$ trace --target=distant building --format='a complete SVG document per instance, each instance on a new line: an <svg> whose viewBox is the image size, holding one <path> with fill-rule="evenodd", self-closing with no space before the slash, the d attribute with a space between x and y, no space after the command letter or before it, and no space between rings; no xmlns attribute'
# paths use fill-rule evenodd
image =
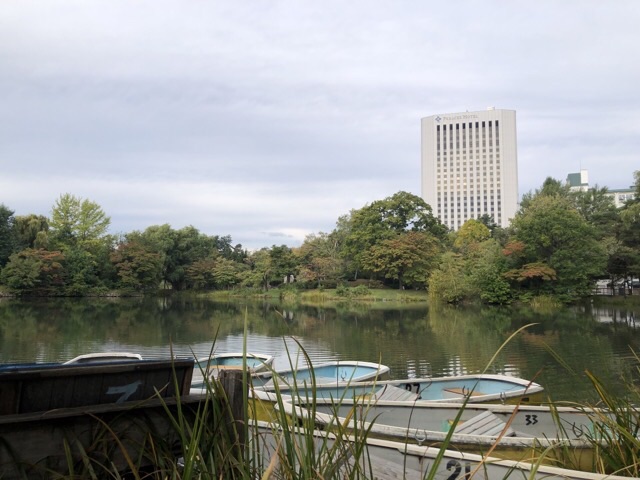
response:
<svg viewBox="0 0 640 480"><path fill-rule="evenodd" d="M473 219L489 214L496 224L506 228L517 211L518 199L516 112L512 110L497 110L491 107L485 111L434 115L421 119L422 150L421 155L422 175L421 179L422 197L432 208L435 215L452 230L456 230L469 219Z"/></svg>
<svg viewBox="0 0 640 480"><path fill-rule="evenodd" d="M626 189L608 189L608 195L612 196L614 200L615 205L619 208L623 206L628 200L632 200L635 196L635 189L631 187Z"/></svg>
<svg viewBox="0 0 640 480"><path fill-rule="evenodd" d="M572 173L567 176L566 182L571 191L585 191L589 190L588 170L581 170L580 173ZM625 202L634 198L635 196L635 187L630 187L625 189L608 189L607 195L613 198L615 206L619 208L624 206Z"/></svg>
<svg viewBox="0 0 640 480"><path fill-rule="evenodd" d="M567 177L566 182L569 186L571 191L586 191L589 189L588 170L582 170L578 173L570 173Z"/></svg>

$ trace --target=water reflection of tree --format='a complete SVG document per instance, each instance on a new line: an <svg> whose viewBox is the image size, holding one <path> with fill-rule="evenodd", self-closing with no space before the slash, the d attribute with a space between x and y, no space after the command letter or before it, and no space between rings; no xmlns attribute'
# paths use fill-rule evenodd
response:
<svg viewBox="0 0 640 480"><path fill-rule="evenodd" d="M266 338L277 342L281 339L301 338L310 345L316 342L323 353L335 358L381 361L391 366L393 377L440 375L482 371L497 350L510 335L524 325L535 323L510 342L498 356L489 371L508 373L531 379L542 371L538 379L555 398L568 399L589 389L584 373L587 368L601 378L615 382L621 372L634 371L630 353L640 349L640 334L632 317L633 311L619 309L608 315L612 321L602 321L602 311L588 305L542 312L522 307L497 308L406 305L401 308L392 308L379 302L368 304L345 303L336 307L283 305L260 300L220 301L184 296L174 296L169 298L0 300L0 360L42 361L69 358L90 348L119 343L150 352L168 353L171 342L184 353L196 344L201 350L215 339L242 338L246 318L251 339ZM557 357L578 376L569 381Z"/></svg>

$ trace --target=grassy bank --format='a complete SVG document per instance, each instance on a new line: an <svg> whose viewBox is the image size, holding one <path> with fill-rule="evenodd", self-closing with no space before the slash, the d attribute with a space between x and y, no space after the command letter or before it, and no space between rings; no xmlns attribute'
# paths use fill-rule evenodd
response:
<svg viewBox="0 0 640 480"><path fill-rule="evenodd" d="M294 288L274 288L267 291L248 289L241 289L226 291L218 291L206 293L207 297L217 299L244 298L265 300L277 303L285 303L315 306L321 305L326 306L352 302L365 303L374 305L379 303L390 306L412 303L428 303L427 291L422 291L387 289L374 289L358 287L347 287L332 289L320 289L302 290Z"/></svg>

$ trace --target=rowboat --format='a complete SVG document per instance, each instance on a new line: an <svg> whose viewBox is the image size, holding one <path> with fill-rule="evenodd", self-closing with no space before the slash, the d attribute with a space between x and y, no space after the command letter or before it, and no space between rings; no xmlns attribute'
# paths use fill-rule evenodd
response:
<svg viewBox="0 0 640 480"><path fill-rule="evenodd" d="M388 384L415 394L417 401L467 403L507 403L511 402L526 403L535 403L542 400L542 386L529 380L505 375L491 374L474 374L468 375L399 380Z"/></svg>
<svg viewBox="0 0 640 480"><path fill-rule="evenodd" d="M316 374L315 385L306 377L296 377L296 382L287 382L278 385L278 391L288 399L308 399L313 398L318 402L333 402L339 399L344 404L356 402L363 398L400 400L416 402L475 403L517 403L521 404L538 403L542 400L543 387L531 381L510 376L483 374L415 379L393 380L383 380L371 382L334 380ZM262 388L268 391L275 390L273 384L268 384Z"/></svg>
<svg viewBox="0 0 640 480"><path fill-rule="evenodd" d="M280 427L272 423L255 421L250 428L253 433L250 443L250 450L263 459L259 464L273 466L275 477L279 474L278 470L292 458L307 458L314 453L319 460L314 464L314 471L319 471L326 478L375 478L379 480L403 479L410 480L421 480L432 474L434 479L460 480L472 478L477 479L494 480L511 478L544 480L621 480L628 477L561 468L534 462L508 460L454 450L367 437L342 434L338 435L324 431L309 432L300 427ZM311 446L316 451L310 453ZM357 470L361 475L354 474Z"/></svg>
<svg viewBox="0 0 640 480"><path fill-rule="evenodd" d="M209 356L210 357L196 359L192 385L192 389L204 389L205 385L204 378L217 378L222 370L241 370L245 364L248 371L251 375L269 370L274 360L273 356L265 354L255 353L231 352L233 353L222 353Z"/></svg>
<svg viewBox="0 0 640 480"><path fill-rule="evenodd" d="M370 402L363 401L355 405L348 405L323 403L310 405L306 408L285 401L274 405L276 411L283 409L290 416L301 418L313 418L313 424L323 430L367 431L370 437L417 444L440 445L447 441L448 448L471 453L484 454L490 450L495 457L520 461L538 459L545 450L544 462L557 461L559 453L564 461L569 457L574 465L587 469L593 466L593 444L585 439L592 436L594 422L606 416L604 410L587 409L559 406L549 406L477 404L466 405L439 403L391 401Z"/></svg>
<svg viewBox="0 0 640 480"><path fill-rule="evenodd" d="M272 391L277 389L289 389L297 386L310 385L314 382L319 385L336 384L345 384L355 382L362 382L377 379L387 378L390 371L389 367L378 363L355 361L336 360L313 365L296 366L290 369L270 371L254 375L253 382L254 387L261 388L267 391Z"/></svg>
<svg viewBox="0 0 640 480"><path fill-rule="evenodd" d="M64 364L62 365L92 363L106 363L133 360L142 360L142 356L140 354L125 352L97 352L95 353L83 354L62 363Z"/></svg>

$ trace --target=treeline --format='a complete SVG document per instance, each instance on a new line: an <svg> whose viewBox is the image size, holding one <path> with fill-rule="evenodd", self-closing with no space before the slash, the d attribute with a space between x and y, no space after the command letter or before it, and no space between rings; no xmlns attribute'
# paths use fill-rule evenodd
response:
<svg viewBox="0 0 640 480"><path fill-rule="evenodd" d="M245 288L269 289L294 279L296 288L333 288L349 284L385 285L396 288L427 289L431 296L451 303L477 299L497 305L547 295L567 302L590 295L596 279L607 278L616 281L640 276L640 172L635 172L635 198L618 210L604 187L572 193L564 183L548 177L540 189L524 195L519 210L508 229L499 228L488 215L467 222L456 232L451 232L433 215L431 207L420 198L404 191L354 210L338 219L334 231L309 235L298 249L277 245L250 252L239 244L233 245L230 236L207 236L191 226L176 230L165 224L117 236L108 234L110 219L97 203L68 194L61 195L52 208L50 218L36 215L16 216L8 206L0 205L0 283L5 292L21 295L99 295L114 292L154 293L161 289L206 291Z"/></svg>

